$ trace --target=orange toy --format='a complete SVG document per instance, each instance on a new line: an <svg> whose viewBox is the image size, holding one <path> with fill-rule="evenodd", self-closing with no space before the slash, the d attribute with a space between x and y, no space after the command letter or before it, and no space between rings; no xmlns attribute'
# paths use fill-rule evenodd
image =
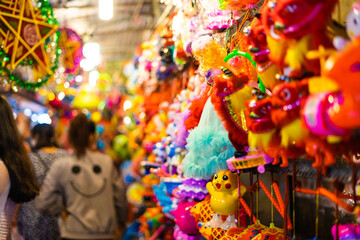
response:
<svg viewBox="0 0 360 240"><path fill-rule="evenodd" d="M264 191L267 196L278 211L283 218L284 218L284 205L280 192L278 185L275 183L272 184L273 187L275 191L276 196L278 200L278 202L272 195L271 197L271 193L264 183L264 182L260 180L259 183L259 184ZM287 227L288 229L292 229L292 224L291 224L289 216L287 216Z"/></svg>
<svg viewBox="0 0 360 240"><path fill-rule="evenodd" d="M214 228L208 227L205 225L203 225L199 230L202 236L206 238L208 240L216 240L220 239L225 233L227 231L221 228Z"/></svg>
<svg viewBox="0 0 360 240"><path fill-rule="evenodd" d="M280 153L283 162L280 167L288 167L288 157L293 158L298 157L304 153L304 140L308 133L305 127L302 126L300 115L300 110L304 100L305 100L308 95L308 88L307 79L299 82L295 81L291 82L284 82L276 86L273 90L273 94L270 98L272 103L271 117L272 121L280 131L281 140ZM273 164L278 164L278 158L275 158Z"/></svg>
<svg viewBox="0 0 360 240"><path fill-rule="evenodd" d="M247 102L246 107L245 113L247 126L249 131L248 138L248 143L252 150L254 149L258 150L263 151L272 158L276 158L278 163L280 147L280 141L279 130L277 130L271 118L272 103L270 98L264 94L257 91L251 100Z"/></svg>
<svg viewBox="0 0 360 240"><path fill-rule="evenodd" d="M335 82L339 87L341 93L334 96L333 102L329 101L332 105L328 111L331 122L338 127L346 129L351 129L360 127L360 81L357 80L360 79L360 53L360 37L356 37L345 50L338 55L331 56L327 61L324 76L325 77Z"/></svg>
<svg viewBox="0 0 360 240"><path fill-rule="evenodd" d="M272 224L270 224L270 227L264 230L254 238L251 240L284 240L284 230L276 227ZM287 236L286 240L287 239L289 239L290 240L291 238Z"/></svg>
<svg viewBox="0 0 360 240"><path fill-rule="evenodd" d="M245 107L245 103L251 96L251 88L246 85L249 81L249 77L243 73L236 75L233 72L226 68L222 68L223 73L214 77L213 93L211 97L211 101L213 104L216 111L224 124L225 129L229 132L229 139L237 151L244 151L244 147L247 143L247 131L244 113Z"/></svg>
<svg viewBox="0 0 360 240"><path fill-rule="evenodd" d="M266 226L261 224L260 222L256 222L255 224L248 226L248 228L244 230L241 234L239 234L237 239L246 240L251 240L259 234L264 230L268 228Z"/></svg>
<svg viewBox="0 0 360 240"><path fill-rule="evenodd" d="M278 65L281 70L281 74L288 76L288 77L301 78L308 73L312 73L316 75L320 74L320 67L319 60L307 59L306 55L309 50L317 49L320 44L328 48L332 47L332 43L326 32L326 22L331 19L331 14L338 0L278 0L276 1L270 1L266 4L261 16L264 27L268 37L268 43L270 50L270 58Z"/></svg>
<svg viewBox="0 0 360 240"><path fill-rule="evenodd" d="M244 32L245 32L247 43L249 46L249 51L253 57L254 61L258 64L256 68L259 75L263 83L266 88L273 89L276 84L278 83L278 79L276 79L276 75L279 71L279 68L269 59L269 55L270 51L268 47L265 30L264 26L261 23L258 19L255 19L250 27L245 28Z"/></svg>
<svg viewBox="0 0 360 240"><path fill-rule="evenodd" d="M200 202L193 206L190 212L194 217L196 222L200 223L204 223L209 222L212 218L214 213L210 206L210 200L211 196L209 194L204 200Z"/></svg>
<svg viewBox="0 0 360 240"><path fill-rule="evenodd" d="M242 233L245 229L246 228L240 228L234 227L236 228L232 228L228 229L228 230L223 237L222 237L218 240L236 240L238 239L238 235Z"/></svg>
<svg viewBox="0 0 360 240"><path fill-rule="evenodd" d="M220 5L220 9L223 10L228 10L226 9L233 10L242 10L249 7L249 5L255 4L260 1L258 0L219 0Z"/></svg>

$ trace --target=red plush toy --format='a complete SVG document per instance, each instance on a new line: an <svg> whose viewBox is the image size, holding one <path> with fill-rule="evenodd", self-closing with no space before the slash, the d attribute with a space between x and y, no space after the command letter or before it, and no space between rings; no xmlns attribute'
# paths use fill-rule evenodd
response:
<svg viewBox="0 0 360 240"><path fill-rule="evenodd" d="M245 103L251 96L251 88L245 85L249 82L249 78L247 75L243 74L236 75L227 68L222 68L223 74L220 74L214 77L213 92L211 99L215 109L224 124L225 129L229 132L229 138L233 145L237 151L244 151L244 146L247 145L247 131L244 113L245 107Z"/></svg>
<svg viewBox="0 0 360 240"><path fill-rule="evenodd" d="M276 127L280 129L281 143L280 153L283 162L281 166L286 168L288 165L287 157L293 158L298 157L304 153L304 140L308 133L307 129L301 125L303 125L300 117L300 110L302 105L308 94L308 83L306 79L301 81L284 82L276 86L273 90L273 94L270 98L272 103L271 118ZM274 160L273 165L278 163L277 159Z"/></svg>
<svg viewBox="0 0 360 240"><path fill-rule="evenodd" d="M270 58L280 66L283 74L289 77L300 78L309 73L318 75L320 72L320 67L319 60L310 60L306 59L306 54L309 50L318 49L321 44L326 48L332 48L332 43L326 32L326 22L330 20L331 14L338 0L270 0L265 7L262 16L262 22L268 36L268 42L271 53Z"/></svg>
<svg viewBox="0 0 360 240"><path fill-rule="evenodd" d="M275 76L279 71L278 67L274 63L270 61L269 56L270 51L268 47L265 30L264 26L261 24L260 20L256 19L252 23L251 27L247 27L244 31L246 38L247 43L249 46L249 50L254 60L257 64L257 71L265 87L269 89L273 89L273 88L278 82Z"/></svg>
<svg viewBox="0 0 360 240"><path fill-rule="evenodd" d="M249 135L248 139L249 145L252 150L255 149L260 150L264 152L271 157L277 159L279 158L280 144L280 140L279 130L275 126L271 118L272 103L270 98L264 94L257 91L254 96L247 104L245 113L247 126L249 131ZM274 161L279 162L279 159Z"/></svg>

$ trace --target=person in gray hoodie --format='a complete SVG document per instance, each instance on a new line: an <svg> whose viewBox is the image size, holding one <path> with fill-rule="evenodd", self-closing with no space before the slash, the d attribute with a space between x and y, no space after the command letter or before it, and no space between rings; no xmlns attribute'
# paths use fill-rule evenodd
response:
<svg viewBox="0 0 360 240"><path fill-rule="evenodd" d="M91 132L93 127L84 114L78 114L71 122L68 135L69 141L74 150L74 155L60 159L53 164L44 181L40 194L35 200L36 207L41 211L53 215L58 215L60 231L62 239L85 239L89 240L93 239L102 240L114 238L116 228L122 228L125 226L127 213L127 203L125 191L125 187L119 175L113 165L112 159L107 155L100 153L90 151L91 140L94 136Z"/></svg>

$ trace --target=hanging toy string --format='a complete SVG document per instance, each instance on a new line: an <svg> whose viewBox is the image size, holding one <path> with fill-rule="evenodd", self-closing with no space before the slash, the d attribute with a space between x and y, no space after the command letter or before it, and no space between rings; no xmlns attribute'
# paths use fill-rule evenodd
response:
<svg viewBox="0 0 360 240"><path fill-rule="evenodd" d="M271 203L271 223L274 223L274 205L272 200ZM273 185L271 185L271 198L273 198ZM283 212L281 210L281 206L280 208L280 212Z"/></svg>
<svg viewBox="0 0 360 240"><path fill-rule="evenodd" d="M296 205L295 198L295 192L296 174L296 164L295 159L292 159L292 167L293 165L292 173L292 202L293 208L292 206L292 211L293 217L292 215L293 223L293 239L296 239L295 230L295 207L296 209L295 203Z"/></svg>
<svg viewBox="0 0 360 240"><path fill-rule="evenodd" d="M281 209L284 209L284 206L280 207L278 202L276 200L271 194L270 190L266 187L265 183L261 180L259 180L259 184L260 186L263 190L272 203L273 205L284 219L284 211L281 211ZM287 223L288 229L292 229L293 228L289 217L287 217Z"/></svg>
<svg viewBox="0 0 360 240"><path fill-rule="evenodd" d="M257 172L257 180L256 187L257 185L256 190L256 216L258 220L259 218L259 207L258 209L259 203L259 175Z"/></svg>
<svg viewBox="0 0 360 240"><path fill-rule="evenodd" d="M319 193L317 193L316 196L316 215L315 228L316 226L315 233L315 239L317 240L318 238L318 229L319 225L318 227L319 221Z"/></svg>
<svg viewBox="0 0 360 240"><path fill-rule="evenodd" d="M250 220L252 220L253 212L253 193L254 192L250 191L250 203L251 215ZM250 186L253 186L253 176L252 172L248 173L250 174L249 177L250 177L249 182L250 180ZM251 225L252 224L255 223L250 221Z"/></svg>
<svg viewBox="0 0 360 240"><path fill-rule="evenodd" d="M241 174L240 170L237 171L238 175L238 198L241 198L241 186L240 179L241 175L239 174ZM240 225L240 215L239 213L240 211L238 211L238 227L242 227ZM239 210L241 209L241 204L239 204Z"/></svg>
<svg viewBox="0 0 360 240"><path fill-rule="evenodd" d="M318 168L316 170L316 184L315 182L316 188L316 211L315 228L315 238L316 240L318 239L318 235L319 225L318 227L319 221L319 199L320 195L319 190L321 182L321 173L320 175L321 170L322 169Z"/></svg>

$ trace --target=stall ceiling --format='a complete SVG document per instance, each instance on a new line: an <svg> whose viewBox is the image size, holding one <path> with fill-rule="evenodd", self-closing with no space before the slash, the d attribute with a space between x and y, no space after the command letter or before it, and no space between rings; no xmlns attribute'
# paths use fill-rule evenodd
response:
<svg viewBox="0 0 360 240"><path fill-rule="evenodd" d="M74 29L79 35L83 36L85 42L96 42L100 44L100 51L104 61L110 62L128 60L133 57L136 47L150 37L160 16L164 9L164 5L160 4L158 0L114 0L114 15L112 19L107 21L100 20L98 16L98 5L100 0L50 0L55 14L61 27L65 26Z"/></svg>

